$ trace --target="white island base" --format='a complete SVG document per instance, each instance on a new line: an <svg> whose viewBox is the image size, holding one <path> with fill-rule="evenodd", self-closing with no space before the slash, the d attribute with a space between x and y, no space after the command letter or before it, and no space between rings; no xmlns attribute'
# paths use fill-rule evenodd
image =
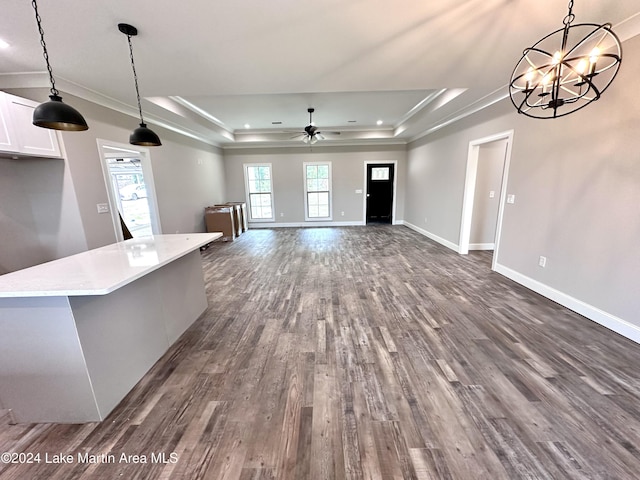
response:
<svg viewBox="0 0 640 480"><path fill-rule="evenodd" d="M222 234L162 235L123 242L6 275L0 276L0 408L11 409L14 420L19 423L33 422L80 423L102 421L175 341L207 309L207 303L199 247L218 239Z"/></svg>

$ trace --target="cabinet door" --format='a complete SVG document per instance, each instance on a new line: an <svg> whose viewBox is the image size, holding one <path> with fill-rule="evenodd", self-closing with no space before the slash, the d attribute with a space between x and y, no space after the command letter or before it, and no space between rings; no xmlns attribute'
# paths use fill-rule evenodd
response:
<svg viewBox="0 0 640 480"><path fill-rule="evenodd" d="M33 116L33 112L38 103L25 99L11 95L7 95L8 103L16 133L18 145L18 150L22 153L30 155L48 157L61 157L57 131L34 126L32 122Z"/></svg>
<svg viewBox="0 0 640 480"><path fill-rule="evenodd" d="M0 151L9 152L18 152L18 146L12 126L7 96L4 92L0 92Z"/></svg>

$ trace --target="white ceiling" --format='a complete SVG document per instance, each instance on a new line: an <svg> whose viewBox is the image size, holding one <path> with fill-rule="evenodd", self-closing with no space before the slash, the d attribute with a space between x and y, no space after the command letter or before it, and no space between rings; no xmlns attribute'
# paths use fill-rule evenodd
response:
<svg viewBox="0 0 640 480"><path fill-rule="evenodd" d="M177 130L210 143L224 146L298 143L291 132L301 131L309 122L308 107L315 107L314 120L321 130L342 132L327 139L327 143L381 142L405 142L506 96L509 77L524 48L561 26L568 4L557 0L397 0L393 2L386 0L244 0L239 2L132 0L40 0L39 7L53 71L60 90L136 116L137 109L126 37L116 27L121 21L138 27L139 35L132 39L146 122ZM0 88L48 85L34 14L29 0L1 0L0 37L11 46L0 50ZM637 0L574 0L575 23L611 23L622 40L640 33L640 6Z"/></svg>

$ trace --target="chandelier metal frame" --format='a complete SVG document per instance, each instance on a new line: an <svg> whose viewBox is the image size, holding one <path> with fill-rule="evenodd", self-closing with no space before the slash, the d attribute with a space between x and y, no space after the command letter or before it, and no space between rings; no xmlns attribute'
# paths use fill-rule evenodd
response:
<svg viewBox="0 0 640 480"><path fill-rule="evenodd" d="M612 30L610 22L600 25L592 23L571 24L575 18L573 11L573 0L568 4L568 12L563 21L564 27L545 36L531 47L524 50L523 55L512 73L510 84L510 98L518 112L533 118L555 118L567 115L583 108L600 97L609 86L617 74L622 60L622 49L620 40ZM572 38L579 39L569 47Z"/></svg>

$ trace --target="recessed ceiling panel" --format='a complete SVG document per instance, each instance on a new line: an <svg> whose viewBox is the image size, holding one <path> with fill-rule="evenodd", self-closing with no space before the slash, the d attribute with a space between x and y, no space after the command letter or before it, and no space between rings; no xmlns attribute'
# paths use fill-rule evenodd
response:
<svg viewBox="0 0 640 480"><path fill-rule="evenodd" d="M362 128L377 126L378 119L382 121L381 127L392 127L415 106L433 92L425 90L418 91L358 92L259 95L182 97L186 100L218 119L230 130L243 130L248 123L251 129L288 129L305 127L309 122L308 108L314 108L313 119L314 123L326 127L339 127ZM272 122L282 122L277 125Z"/></svg>

